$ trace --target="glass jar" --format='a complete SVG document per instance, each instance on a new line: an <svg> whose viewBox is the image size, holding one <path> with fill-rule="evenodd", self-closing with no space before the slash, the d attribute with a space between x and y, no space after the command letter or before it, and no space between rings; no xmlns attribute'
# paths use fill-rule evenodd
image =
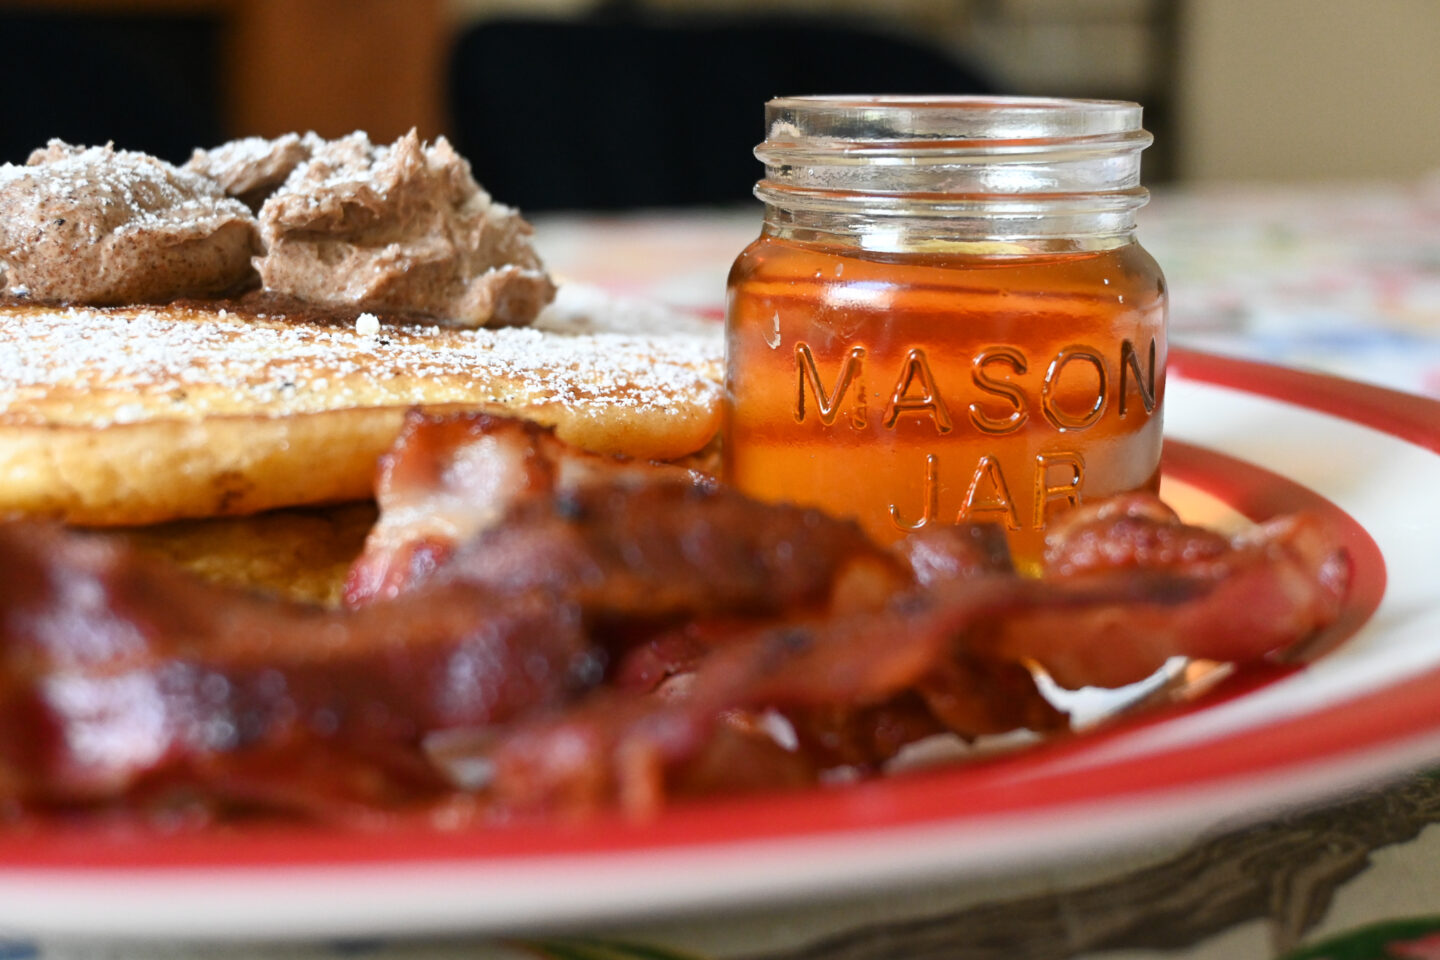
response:
<svg viewBox="0 0 1440 960"><path fill-rule="evenodd" d="M1140 153L1153 139L1140 127L1141 107L1125 102L973 97L807 97L774 99L766 106L767 138L755 151L767 169L755 192L767 207L762 235L739 256L730 273L727 302L727 410L724 443L725 473L731 485L763 499L799 502L855 519L886 542L927 526L972 520L1002 523L1022 570L1039 561L1046 522L1085 499L1158 486L1166 349L1166 292L1161 270L1134 238L1134 214L1149 198L1139 181Z"/></svg>

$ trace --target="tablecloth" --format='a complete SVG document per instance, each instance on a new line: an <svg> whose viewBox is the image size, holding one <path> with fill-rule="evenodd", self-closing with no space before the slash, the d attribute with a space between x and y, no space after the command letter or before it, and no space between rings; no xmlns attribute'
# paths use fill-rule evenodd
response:
<svg viewBox="0 0 1440 960"><path fill-rule="evenodd" d="M1171 336L1177 344L1332 373L1401 390L1440 396L1440 176L1407 183L1339 183L1308 186L1234 185L1157 190L1139 217L1138 238L1161 264L1169 283ZM725 274L736 254L758 234L762 213L757 203L753 208L612 216L550 216L540 219L536 238L549 265L563 277L695 309L716 310L723 304Z"/></svg>
<svg viewBox="0 0 1440 960"><path fill-rule="evenodd" d="M1010 877L966 878L817 902L786 903L737 917L685 916L647 925L579 931L519 931L509 939L374 940L293 944L139 944L16 940L0 943L0 958L371 958L375 960L538 957L565 960L698 958L895 960L1021 960L1187 958L1194 960L1440 958L1440 829L1440 776L1421 773L1314 807L1247 823L1214 823L1148 846ZM1334 373L1403 390L1440 396L1440 178L1409 183L1231 186L1159 191L1141 218L1141 239L1163 265L1170 282L1173 342ZM759 231L760 209L754 208L606 216L545 216L537 224L537 241L548 263L562 279L715 313L721 304L728 263Z"/></svg>

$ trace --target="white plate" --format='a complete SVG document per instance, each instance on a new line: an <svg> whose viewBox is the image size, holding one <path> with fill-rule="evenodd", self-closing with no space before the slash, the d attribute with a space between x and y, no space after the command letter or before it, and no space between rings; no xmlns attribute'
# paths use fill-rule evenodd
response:
<svg viewBox="0 0 1440 960"><path fill-rule="evenodd" d="M1347 532L1358 578L1343 634L1359 630L1311 666L1283 673L1242 675L1199 705L1171 709L1100 732L971 766L939 768L856 786L680 806L650 823L600 822L450 833L412 826L366 835L300 828L255 828L196 836L100 836L55 830L0 837L0 929L37 936L270 937L507 931L560 923L648 919L702 907L712 916L792 896L830 896L891 883L1029 869L1080 854L1119 849L1216 816L1256 816L1440 760L1440 403L1328 378L1176 350L1167 394L1167 487L1192 513L1231 508L1255 518L1304 506L1319 507Z"/></svg>

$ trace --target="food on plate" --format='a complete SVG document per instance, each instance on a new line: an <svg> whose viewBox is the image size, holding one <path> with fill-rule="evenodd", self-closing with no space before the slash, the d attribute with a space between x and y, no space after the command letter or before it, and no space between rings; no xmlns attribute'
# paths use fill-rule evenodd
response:
<svg viewBox="0 0 1440 960"><path fill-rule="evenodd" d="M392 450L380 458L375 489L376 502L381 512L346 583L345 600L357 605L378 596L392 596L412 586L448 559L456 547L497 523L522 502L548 499L557 494L600 483L651 482L663 476L699 484L712 482L709 474L700 469L591 453L562 442L551 431L529 422L485 414L460 413L434 417L412 410Z"/></svg>
<svg viewBox="0 0 1440 960"><path fill-rule="evenodd" d="M581 448L648 459L687 456L706 446L719 428L721 342L715 325L670 313L660 317L574 289L546 308L555 290L529 243L530 228L513 210L491 202L447 143L423 144L413 134L385 147L357 134L332 142L311 135L233 143L195 156L183 171L141 154L53 143L24 166L0 166L0 272L0 509L90 525L134 525L370 498L376 458L392 444L408 408L489 410L527 417ZM260 203L258 217L225 190Z"/></svg>
<svg viewBox="0 0 1440 960"><path fill-rule="evenodd" d="M118 546L43 527L12 523L0 535L0 553L13 575L3 588L6 618L3 727L35 734L0 740L8 799L24 803L59 803L109 798L148 788L144 775L170 776L183 789L204 789L220 802L244 807L289 784L297 807L335 794L376 804L439 778L421 762L412 742L423 730L466 722L497 722L558 699L564 687L587 677L586 643L573 612L540 596L501 598L475 590L437 591L356 616L260 598L204 583Z"/></svg>
<svg viewBox="0 0 1440 960"><path fill-rule="evenodd" d="M258 212L265 200L281 186L295 169L310 159L316 150L325 144L324 139L311 132L305 134L289 133L276 138L248 137L230 141L217 147L206 149L196 148L184 168L216 182L227 194L240 200L254 212Z"/></svg>
<svg viewBox="0 0 1440 960"><path fill-rule="evenodd" d="M428 145L413 131L391 145L375 145L359 131L331 142L311 133L236 140L208 150L197 149L183 169L209 179L255 212L265 252L254 261L263 288L312 303L356 307L381 313L421 314L460 327L528 325L554 297L556 287L543 268L531 242L531 228L514 209L494 202L472 177L469 165L443 137Z"/></svg>
<svg viewBox="0 0 1440 960"><path fill-rule="evenodd" d="M258 284L266 291L306 303L422 317L461 327L528 325L554 297L555 287L532 246L530 225L514 210L492 201L444 137L428 145L413 131L391 145L374 145L362 131L331 142L310 134L267 141L251 138L197 153L182 170L145 153L51 142L20 166L0 164L0 286L14 297L40 303L107 305L168 302L177 298L214 296Z"/></svg>
<svg viewBox="0 0 1440 960"><path fill-rule="evenodd" d="M1314 518L1284 517L1231 537L1187 525L1148 493L1079 506L1052 527L1037 576L1017 573L1002 525L927 526L893 547L876 543L854 522L794 504L759 502L713 479L722 362L717 325L564 287L556 299L517 214L489 199L445 141L375 146L362 134L328 142L312 135L237 142L194 155L183 171L136 153L53 143L23 168L0 167L0 570L0 809L10 818L113 813L171 827L263 814L366 826L417 811L455 824L524 816L649 815L675 798L816 783L884 772L908 746L928 738L1067 729L1041 678L1066 687L1129 684L1176 656L1243 662L1283 654L1336 620L1351 574L1346 554Z"/></svg>
<svg viewBox="0 0 1440 960"><path fill-rule="evenodd" d="M217 295L243 287L252 276L251 257L259 249L255 222L247 207L226 195L215 182L145 154L104 147L81 148L55 140L32 153L26 165L0 165L0 294L41 303L63 302L107 305L165 301L180 297Z"/></svg>
<svg viewBox="0 0 1440 960"><path fill-rule="evenodd" d="M374 146L363 133L313 145L309 156L264 201L257 214L265 251L255 262L264 288L308 302L355 306L371 311L420 313L462 327L527 325L556 293L532 246L530 226L512 209L493 202L471 175L470 168L443 137L426 146L413 131L390 146Z"/></svg>
<svg viewBox="0 0 1440 960"><path fill-rule="evenodd" d="M959 528L898 551L872 544L855 525L802 507L762 503L663 468L584 458L584 483L542 483L470 525L421 577L401 581L354 610L332 611L207 584L117 543L26 521L0 527L0 630L0 716L8 727L44 732L0 744L0 784L15 810L125 807L151 816L285 813L359 824L387 811L433 809L466 795L477 819L535 814L577 816L615 808L646 815L673 797L803 783L879 770L905 745L928 735L1062 729L1063 717L1038 693L1031 664L1065 686L1138 680L1175 655L1247 661L1275 654L1307 638L1337 617L1350 572L1344 552L1309 518L1285 518L1228 540L1186 525L1147 494L1076 510L1057 531L1045 577L1020 577L1004 563L996 533ZM454 468L501 477L528 459L531 475L555 477L576 454L524 427L478 417L406 432L425 474L440 478L447 453Z"/></svg>
<svg viewBox="0 0 1440 960"><path fill-rule="evenodd" d="M173 563L211 583L262 592L273 596L333 608L341 605L346 577L362 549L376 519L376 508L370 501L322 507L281 509L245 516L175 521L161 524L112 528L92 531L143 553Z"/></svg>
<svg viewBox="0 0 1440 960"><path fill-rule="evenodd" d="M411 406L506 411L556 428L560 437L582 448L649 459L682 457L703 448L718 430L720 341L710 322L675 318L670 330L627 327L623 307L575 290L528 328L463 330L420 323L392 323L376 334L357 331L354 315L242 301L228 305L177 303L163 307L59 308L14 304L0 307L0 509L54 517L78 524L118 525L250 513L278 507L369 499L376 459L390 446Z"/></svg>

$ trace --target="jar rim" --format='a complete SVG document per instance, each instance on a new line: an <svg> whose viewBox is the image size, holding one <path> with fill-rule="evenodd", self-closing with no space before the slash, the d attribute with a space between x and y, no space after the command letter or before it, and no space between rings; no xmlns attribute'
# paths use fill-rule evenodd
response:
<svg viewBox="0 0 1440 960"><path fill-rule="evenodd" d="M855 144L939 140L955 144L970 141L990 142L1059 141L1142 135L1142 106L1131 101L1037 97L958 95L902 95L835 94L779 97L768 101L765 108L767 137L770 142L825 141Z"/></svg>
<svg viewBox="0 0 1440 960"><path fill-rule="evenodd" d="M1029 109L1060 107L1068 109L1076 105L1083 105L1106 109L1139 108L1136 102L1113 99L974 94L800 94L770 98L768 104L802 104L813 103L841 105L846 104L872 106L876 105L917 106L941 108L955 106L987 107L992 106L1012 106Z"/></svg>

